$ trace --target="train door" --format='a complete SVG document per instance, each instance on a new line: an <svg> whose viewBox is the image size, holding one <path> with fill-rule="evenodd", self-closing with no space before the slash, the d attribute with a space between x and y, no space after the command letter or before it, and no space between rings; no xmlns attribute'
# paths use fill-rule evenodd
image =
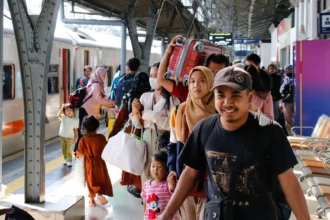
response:
<svg viewBox="0 0 330 220"><path fill-rule="evenodd" d="M89 52L90 51L86 50L84 52L84 66L89 65L90 65Z"/></svg>
<svg viewBox="0 0 330 220"><path fill-rule="evenodd" d="M63 49L62 52L62 80L63 98L63 102L66 103L68 102L68 97L70 93L70 84L71 86L70 79L70 50L68 49Z"/></svg>

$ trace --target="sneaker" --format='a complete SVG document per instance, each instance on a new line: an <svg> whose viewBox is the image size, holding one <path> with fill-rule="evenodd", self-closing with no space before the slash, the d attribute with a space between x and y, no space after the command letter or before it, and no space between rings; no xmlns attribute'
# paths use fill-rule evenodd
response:
<svg viewBox="0 0 330 220"><path fill-rule="evenodd" d="M62 164L66 166L68 162L66 161Z"/></svg>
<svg viewBox="0 0 330 220"><path fill-rule="evenodd" d="M72 162L67 162L66 166L67 164L67 167L72 167Z"/></svg>

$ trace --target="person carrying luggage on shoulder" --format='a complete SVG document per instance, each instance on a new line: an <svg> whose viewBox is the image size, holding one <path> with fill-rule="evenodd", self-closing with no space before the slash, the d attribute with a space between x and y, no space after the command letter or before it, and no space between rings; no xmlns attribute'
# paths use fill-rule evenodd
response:
<svg viewBox="0 0 330 220"><path fill-rule="evenodd" d="M292 168L297 164L297 160L287 139L279 125L263 115L249 111L249 106L252 101L252 81L250 75L242 69L235 67L229 67L220 71L216 76L211 90L215 93L215 106L218 112L197 124L190 135L179 158L186 166L179 180L174 193L165 210L158 220L169 220L176 212L192 190L200 175L206 168L208 172L207 187L207 194L208 202L205 209L204 220L238 220L242 219L247 220L276 220L281 219L278 215L278 209L271 195L272 189L270 183L273 178L278 180L287 201L293 212L298 220L310 220L305 198L301 188Z"/></svg>
<svg viewBox="0 0 330 220"><path fill-rule="evenodd" d="M60 110L57 115L58 119L61 121L59 133L60 139L61 137L62 153L65 160L66 161L62 164L72 168L72 144L76 143L78 139L78 123L79 125L78 119L74 117L74 107L69 103L65 104L63 104Z"/></svg>
<svg viewBox="0 0 330 220"><path fill-rule="evenodd" d="M214 74L209 68L202 66L196 66L190 72L188 78L188 83L189 93L186 101L179 106L174 122L177 141L184 143L186 143L188 137L197 123L201 120L217 112L214 105L214 94L210 90L213 84L214 78ZM205 190L203 190L203 186L205 178L205 175L201 175L199 179L199 183L195 185L194 191L190 193L188 198L185 201L180 209L178 216L180 219L203 220L203 212L206 201L206 197ZM178 151L176 152L169 152L169 158L177 157L182 152ZM180 173L183 168L177 163L178 168L175 173L181 179ZM195 160L200 162L200 158Z"/></svg>
<svg viewBox="0 0 330 220"><path fill-rule="evenodd" d="M88 115L92 115L97 119L99 118L100 110L102 106L108 107L112 107L115 103L116 102L112 100L108 100L104 90L104 82L106 75L107 70L104 68L100 67L96 69L95 73L93 73L88 82L87 87L87 93L84 99L84 103L82 105L79 109L79 128L78 132L79 136L74 150L76 151L78 147L79 141L82 136L80 131L81 129L81 124L84 117Z"/></svg>
<svg viewBox="0 0 330 220"><path fill-rule="evenodd" d="M87 85L87 84L92 73L92 67L88 65L84 67L84 76L79 77L76 81L76 89L81 88Z"/></svg>
<svg viewBox="0 0 330 220"><path fill-rule="evenodd" d="M144 210L144 220L153 220L163 212L175 189L177 180L175 174L169 172L166 163L167 159L167 155L164 151L160 151L152 156L150 169L151 177L143 185L141 196L143 198ZM177 219L176 217L171 219Z"/></svg>
<svg viewBox="0 0 330 220"><path fill-rule="evenodd" d="M122 100L123 96L129 92L131 88L132 82L134 79L135 74L139 72L140 70L140 63L139 59L135 58L131 58L131 59L127 61L126 66L126 74L122 75L119 79L115 89L115 99L117 107L120 107Z"/></svg>
<svg viewBox="0 0 330 220"><path fill-rule="evenodd" d="M112 197L113 193L111 181L108 172L106 164L101 157L103 151L107 143L107 142L103 134L97 134L97 130L99 126L99 122L93 115L85 116L82 122L82 133L85 135L80 140L78 149L75 154L77 158L84 156L85 163L85 167L86 179L88 191L88 195L90 199L89 204L90 208L96 206L95 197L103 205L107 204L108 200L102 195L106 195Z"/></svg>
<svg viewBox="0 0 330 220"><path fill-rule="evenodd" d="M160 145L159 141L169 142L169 134L170 128L169 124L170 110L175 106L179 105L180 103L179 99L170 95L171 94L167 91L157 83L157 75L160 62L154 64L152 68L151 68L149 81L151 87L154 91L143 93L139 100L138 98L133 99L132 108L132 113L128 116L131 118L133 125L137 128L144 128L143 136L142 139L146 142L147 146L147 157L144 171L141 176L142 184L146 181L151 178L150 167L152 156L156 153L160 151L166 151L167 144ZM163 140L165 138L168 140Z"/></svg>
<svg viewBox="0 0 330 220"><path fill-rule="evenodd" d="M164 74L166 73L169 62L172 55L174 51L174 49L176 45L176 39L183 36L178 35L174 37L165 52L160 65L159 69L159 73L157 77L158 84L162 86L163 87L174 96L178 98L183 101L186 101L188 94L188 87L183 86L182 83L177 84L173 81L171 80L167 80L164 78ZM208 57L206 66L211 69L214 74L215 74L220 70L225 67L229 66L229 61L227 57L221 54L213 54Z"/></svg>

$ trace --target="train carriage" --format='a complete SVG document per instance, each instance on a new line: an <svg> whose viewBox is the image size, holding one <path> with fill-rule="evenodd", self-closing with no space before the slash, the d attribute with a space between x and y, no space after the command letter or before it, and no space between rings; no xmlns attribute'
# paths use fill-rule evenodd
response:
<svg viewBox="0 0 330 220"><path fill-rule="evenodd" d="M116 67L120 62L121 47L120 49L120 38L108 36L102 38L101 34L96 34L92 36L86 30L85 32L63 26L64 25L58 24L55 30L54 40L52 49L49 69L47 94L46 103L46 114L45 137L46 141L56 138L58 134L60 122L56 116L62 104L68 101L68 97L71 92L75 90L75 82L78 77L83 75L83 69L85 65L91 65L94 71L97 66L104 66L109 70L106 79L106 92L108 92ZM9 156L24 149L24 113L23 94L19 61L14 33L11 22L8 18L4 17L4 56L3 60L4 64L3 71L3 119L2 123L3 129L3 157ZM161 60L160 53L154 52L158 50L153 47L150 65ZM134 56L129 41L127 41L126 61ZM106 116L107 111L101 109L101 119Z"/></svg>

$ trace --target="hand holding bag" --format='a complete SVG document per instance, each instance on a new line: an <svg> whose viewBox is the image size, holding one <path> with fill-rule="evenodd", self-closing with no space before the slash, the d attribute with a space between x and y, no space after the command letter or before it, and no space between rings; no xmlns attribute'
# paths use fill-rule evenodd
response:
<svg viewBox="0 0 330 220"><path fill-rule="evenodd" d="M102 153L102 159L108 163L117 167L127 172L137 175L141 175L143 171L146 159L146 143L142 140L143 134L141 130L141 137L137 137L135 134L136 128L134 128L130 134L125 133L124 130L129 123L130 119L126 124L124 129L114 136L110 138L105 148Z"/></svg>
<svg viewBox="0 0 330 220"><path fill-rule="evenodd" d="M155 128L157 137L156 145L158 146L158 150L161 151L167 151L167 147L170 141L170 132L168 131L164 131L161 136L160 134L159 136L158 127L156 123L154 123ZM153 94L152 110L153 112L154 108L155 94Z"/></svg>

